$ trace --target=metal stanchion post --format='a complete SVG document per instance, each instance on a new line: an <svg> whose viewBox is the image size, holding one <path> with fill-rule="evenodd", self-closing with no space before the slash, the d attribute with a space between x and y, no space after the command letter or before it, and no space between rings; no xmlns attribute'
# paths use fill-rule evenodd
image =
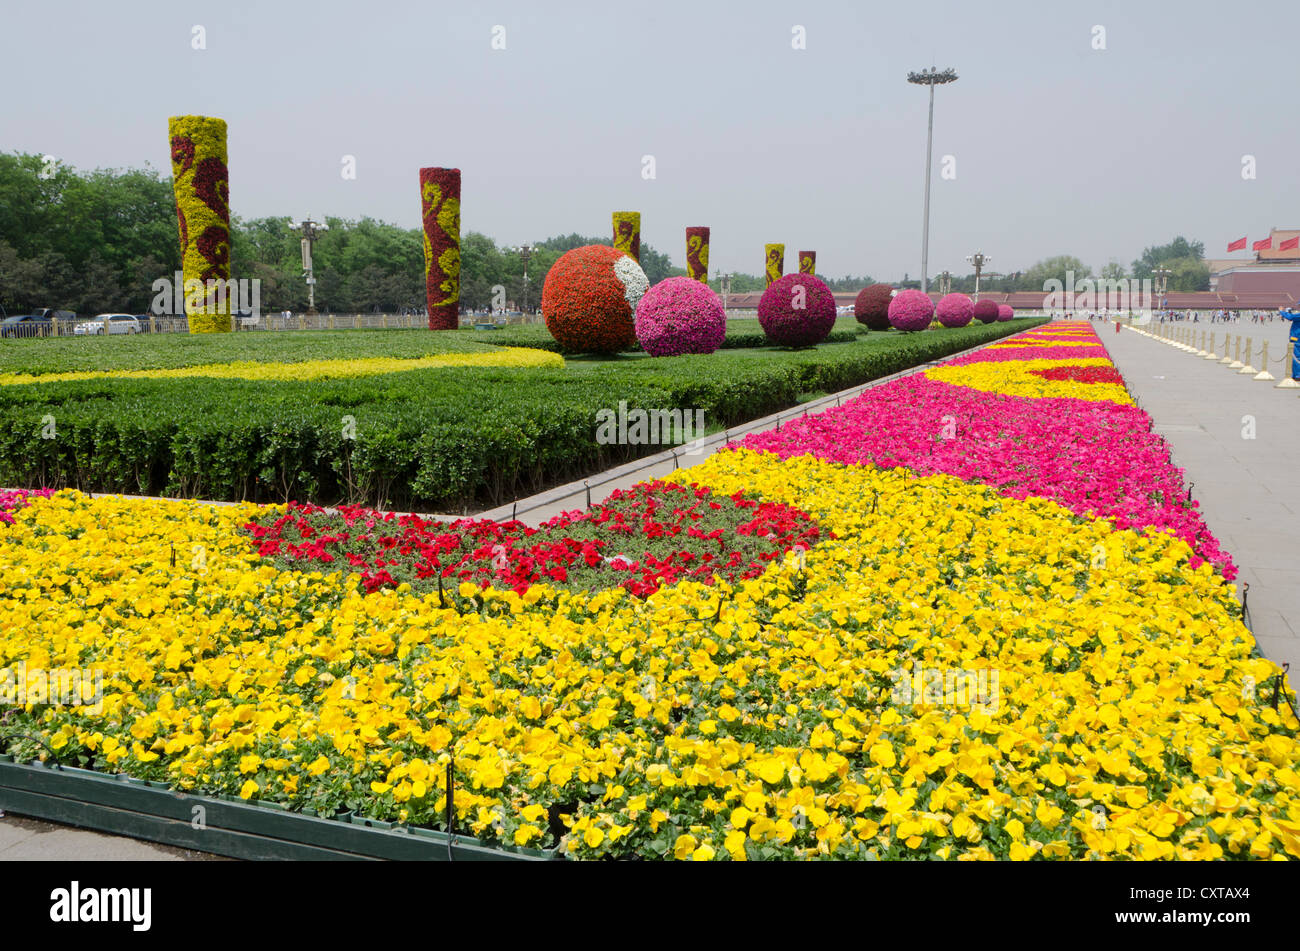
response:
<svg viewBox="0 0 1300 951"><path fill-rule="evenodd" d="M1262 345L1261 358L1261 370L1252 379L1259 381L1271 381L1276 379L1268 370L1269 361L1268 350L1268 342L1266 339Z"/></svg>

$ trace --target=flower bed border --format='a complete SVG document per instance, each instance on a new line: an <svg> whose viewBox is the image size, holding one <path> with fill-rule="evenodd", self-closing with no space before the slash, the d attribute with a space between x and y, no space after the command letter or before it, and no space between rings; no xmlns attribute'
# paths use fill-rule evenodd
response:
<svg viewBox="0 0 1300 951"><path fill-rule="evenodd" d="M317 817L255 804L175 791L165 785L73 767L20 763L0 754L0 809L26 816L177 847L248 860L372 860L541 861L562 859L558 852L486 846L471 836L451 836L435 830L369 827L358 822ZM193 807L203 806L205 828L193 827Z"/></svg>

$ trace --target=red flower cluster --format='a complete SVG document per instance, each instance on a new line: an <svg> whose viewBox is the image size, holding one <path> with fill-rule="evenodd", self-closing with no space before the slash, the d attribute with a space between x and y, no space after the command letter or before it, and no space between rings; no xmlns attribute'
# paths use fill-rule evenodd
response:
<svg viewBox="0 0 1300 951"><path fill-rule="evenodd" d="M343 505L335 514L311 505L292 504L284 515L265 524L251 523L246 526L261 556L278 559L289 567L343 563L360 571L366 593L408 582L417 589L433 589L441 578L509 588L523 594L531 585L544 582L585 590L621 586L636 596L650 596L662 585L688 579L711 584L716 575L730 581L755 577L773 560L791 549L808 549L822 536L818 524L806 513L781 503L757 501L741 494L714 497L707 488L654 481L613 493L606 502L588 512L563 514L534 529L517 522L465 519L449 523Z"/></svg>
<svg viewBox="0 0 1300 951"><path fill-rule="evenodd" d="M888 284L878 283L869 286L860 291L855 300L855 316L858 322L873 330L888 330L891 326L888 317L888 309L892 298L893 288Z"/></svg>
<svg viewBox="0 0 1300 951"><path fill-rule="evenodd" d="M628 256L622 251L607 246L591 245L567 251L548 271L544 284L541 305L548 331L565 350L573 352L613 353L631 348L636 339L634 317L635 309L626 298L626 289L614 269L615 262Z"/></svg>
<svg viewBox="0 0 1300 951"><path fill-rule="evenodd" d="M1125 385L1123 379L1113 366L1062 366L1029 371L1033 374L1046 379L1056 381L1072 381L1084 383L1109 383L1121 386Z"/></svg>

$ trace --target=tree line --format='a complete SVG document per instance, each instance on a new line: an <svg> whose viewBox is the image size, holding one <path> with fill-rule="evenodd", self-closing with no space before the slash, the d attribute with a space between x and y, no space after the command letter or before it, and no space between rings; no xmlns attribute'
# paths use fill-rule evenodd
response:
<svg viewBox="0 0 1300 951"><path fill-rule="evenodd" d="M155 280L172 277L181 264L171 179L150 168L83 172L32 153L0 154L0 303L10 315L41 307L65 308L83 314L113 311L144 313L150 310ZM424 306L422 232L366 218L355 220L326 217L330 230L320 233L313 250L318 310L343 313L419 311ZM500 302L499 286L509 305L536 310L547 271L564 252L585 244L610 244L610 237L572 234L551 237L530 247L526 280L523 255L478 232L461 235L461 297L464 310L481 310ZM290 229L288 216L232 220L231 275L261 280L261 304L264 311L306 311L308 295L301 268L300 234ZM1169 290L1201 290L1209 288L1202 244L1179 237L1167 245L1148 247L1133 264L1130 276L1114 261L1102 268L1100 277L1143 277L1162 264L1172 271ZM1041 260L1027 271L982 278L981 290L1041 290L1046 280L1074 269L1076 280L1093 274L1079 259L1066 255ZM686 273L667 254L642 242L640 263L651 283ZM733 273L728 276L731 293L761 291L766 285L762 274ZM834 291L854 291L874 281L865 275L824 279ZM953 291L974 291L974 274L952 278ZM720 292L721 282L714 274L709 284ZM915 286L920 282L905 280L897 286Z"/></svg>

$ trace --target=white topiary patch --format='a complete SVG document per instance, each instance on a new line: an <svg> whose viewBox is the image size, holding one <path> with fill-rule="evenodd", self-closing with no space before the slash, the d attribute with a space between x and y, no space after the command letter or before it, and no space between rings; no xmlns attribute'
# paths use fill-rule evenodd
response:
<svg viewBox="0 0 1300 951"><path fill-rule="evenodd" d="M624 295L634 315L641 299L649 289L649 281L644 272L633 258L625 255L614 262L614 271L616 276L624 286Z"/></svg>

